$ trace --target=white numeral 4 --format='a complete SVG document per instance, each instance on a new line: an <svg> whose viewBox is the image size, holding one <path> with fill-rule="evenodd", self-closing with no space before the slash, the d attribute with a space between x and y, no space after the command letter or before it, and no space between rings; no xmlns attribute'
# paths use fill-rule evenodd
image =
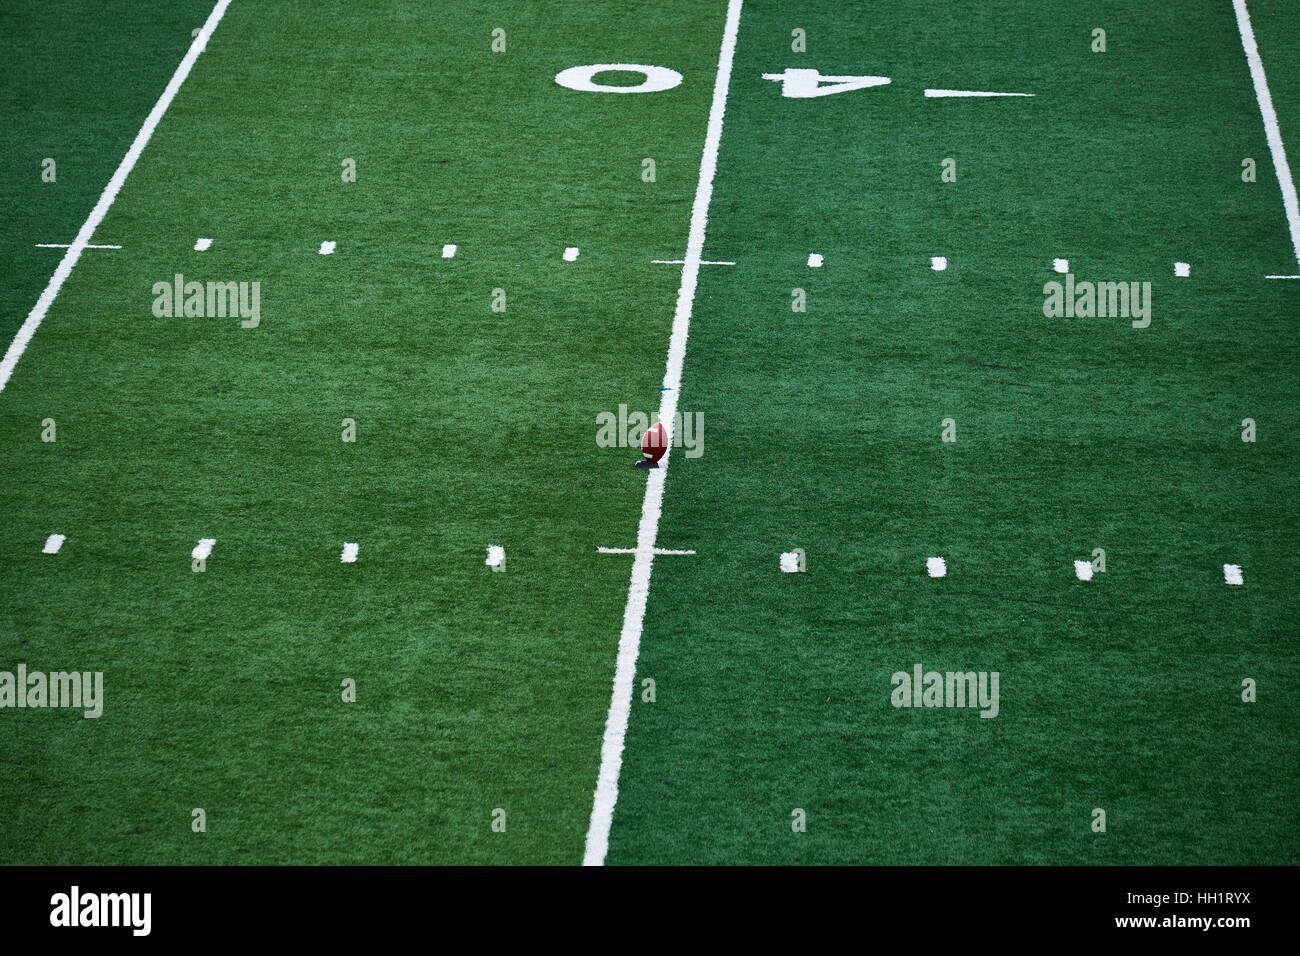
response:
<svg viewBox="0 0 1300 956"><path fill-rule="evenodd" d="M782 96L789 98L808 98L824 96L853 90L886 85L891 82L890 77L878 76L858 76L822 75L815 69L787 69L781 74L762 74L764 79L782 83Z"/></svg>

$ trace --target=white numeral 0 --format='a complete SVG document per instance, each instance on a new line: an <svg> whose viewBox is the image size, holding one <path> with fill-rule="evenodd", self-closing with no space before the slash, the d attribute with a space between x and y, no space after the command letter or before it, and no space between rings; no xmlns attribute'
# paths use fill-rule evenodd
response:
<svg viewBox="0 0 1300 956"><path fill-rule="evenodd" d="M573 90L588 92L633 93L662 92L681 85L683 78L681 74L671 69L650 65L626 64L596 64L568 68L556 75L555 79L558 84ZM622 86L599 84L594 81L594 76L602 72L640 72L645 78L641 84L634 86Z"/></svg>

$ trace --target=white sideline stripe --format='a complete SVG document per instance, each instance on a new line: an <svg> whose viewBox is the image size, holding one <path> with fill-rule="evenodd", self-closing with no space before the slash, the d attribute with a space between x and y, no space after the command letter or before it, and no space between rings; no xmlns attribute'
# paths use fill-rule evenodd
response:
<svg viewBox="0 0 1300 956"><path fill-rule="evenodd" d="M98 244L87 244L84 248L95 249L121 249L122 245ZM71 244L53 243L39 243L34 246L40 248L71 248Z"/></svg>
<svg viewBox="0 0 1300 956"><path fill-rule="evenodd" d="M505 560L505 550L503 546L489 545L487 548L487 556L485 564L490 567L500 566Z"/></svg>
<svg viewBox="0 0 1300 956"><path fill-rule="evenodd" d="M601 759L585 847L583 865L604 865L613 815L618 796L619 776L634 687L635 670L647 603L666 474L672 452L670 444L658 468L648 473L610 701L601 752ZM743 0L729 0L698 182L691 215L687 248L671 332L658 421L672 423L676 411L692 310L700 268L728 92Z"/></svg>
<svg viewBox="0 0 1300 956"><path fill-rule="evenodd" d="M192 551L192 558L198 560L205 560L210 556L217 539L208 538L200 539L198 543Z"/></svg>
<svg viewBox="0 0 1300 956"><path fill-rule="evenodd" d="M1300 275L1266 275L1265 279L1274 279L1293 280L1300 279Z"/></svg>
<svg viewBox="0 0 1300 956"><path fill-rule="evenodd" d="M176 95L228 6L231 0L218 0L202 29L194 40L88 217L57 267L37 302L16 334L0 363L0 393L4 389L22 355L84 250L88 247L95 230L101 223L170 104Z"/></svg>
<svg viewBox="0 0 1300 956"><path fill-rule="evenodd" d="M1264 68L1259 52L1245 0L1234 0L1237 23L1248 62L1258 103L1265 128L1267 140L1282 194L1285 212L1296 261L1300 266L1300 204L1285 151Z"/></svg>
<svg viewBox="0 0 1300 956"><path fill-rule="evenodd" d="M566 247L563 256L564 261L576 261L579 255L579 247Z"/></svg>
<svg viewBox="0 0 1300 956"><path fill-rule="evenodd" d="M1094 571L1091 560L1079 560L1075 559L1073 563L1076 576L1080 581L1091 581Z"/></svg>
<svg viewBox="0 0 1300 956"><path fill-rule="evenodd" d="M345 541L341 555L341 563L355 563L357 559L359 551L359 543L346 543Z"/></svg>
<svg viewBox="0 0 1300 956"><path fill-rule="evenodd" d="M924 93L927 98L958 97L1031 97L1036 94L1017 92L998 92L943 89L925 89Z"/></svg>
<svg viewBox="0 0 1300 956"><path fill-rule="evenodd" d="M701 261L698 265L705 266L735 266L737 262L731 261ZM686 260L651 260L652 264L665 264L684 265Z"/></svg>
<svg viewBox="0 0 1300 956"><path fill-rule="evenodd" d="M212 246L213 240L210 238L198 238L193 248L196 251L206 251Z"/></svg>
<svg viewBox="0 0 1300 956"><path fill-rule="evenodd" d="M1223 564L1223 571L1226 584L1233 585L1243 585L1243 578L1242 569L1239 565Z"/></svg>
<svg viewBox="0 0 1300 956"><path fill-rule="evenodd" d="M944 557L929 557L927 560L927 572L930 577L935 578L945 577L947 572L946 563Z"/></svg>
<svg viewBox="0 0 1300 956"><path fill-rule="evenodd" d="M67 537L62 534L50 534L46 541L42 553L49 554L54 554L58 553Z"/></svg>
<svg viewBox="0 0 1300 956"><path fill-rule="evenodd" d="M636 554L638 549L632 548L610 548L601 546L597 548L597 552L604 554ZM692 555L696 554L696 550L682 550L655 548L654 555Z"/></svg>
<svg viewBox="0 0 1300 956"><path fill-rule="evenodd" d="M456 244L450 244L445 244L442 248L442 258L454 258L458 248Z"/></svg>

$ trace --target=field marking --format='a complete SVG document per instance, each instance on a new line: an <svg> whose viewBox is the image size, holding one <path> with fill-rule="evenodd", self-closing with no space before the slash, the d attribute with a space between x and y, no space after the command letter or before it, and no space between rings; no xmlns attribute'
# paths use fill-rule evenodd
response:
<svg viewBox="0 0 1300 956"><path fill-rule="evenodd" d="M342 563L355 563L357 559L359 551L359 544L345 542L342 550L340 559Z"/></svg>
<svg viewBox="0 0 1300 956"><path fill-rule="evenodd" d="M1078 580L1086 582L1093 579L1094 569L1091 560L1079 560L1075 559L1073 563L1076 576Z"/></svg>
<svg viewBox="0 0 1300 956"><path fill-rule="evenodd" d="M927 557L927 572L930 578L941 578L946 576L947 572L946 560L942 557Z"/></svg>
<svg viewBox="0 0 1300 956"><path fill-rule="evenodd" d="M619 777L634 688L635 671L647 602L667 470L673 450L668 446L659 468L648 472L610 702L583 861L584 865L604 865L613 815L618 796ZM729 0L698 182L691 215L688 240L668 350L659 415L659 422L672 422L676 412L693 303L695 297L731 74L743 0Z"/></svg>
<svg viewBox="0 0 1300 956"><path fill-rule="evenodd" d="M1295 280L1300 279L1300 275L1268 275L1264 277L1268 279Z"/></svg>
<svg viewBox="0 0 1300 956"><path fill-rule="evenodd" d="M192 549L192 558L196 560L205 560L210 556L217 539L207 538L199 539L198 544Z"/></svg>
<svg viewBox="0 0 1300 956"><path fill-rule="evenodd" d="M1245 0L1233 0L1238 28L1250 70L1257 100L1265 128L1266 136L1283 198L1284 207L1296 261L1300 266L1300 204L1285 151L1265 72L1259 52Z"/></svg>
<svg viewBox="0 0 1300 956"><path fill-rule="evenodd" d="M16 334L0 363L0 393L4 390L17 364L84 250L88 247L95 230L101 223L162 118L228 7L231 0L219 0L174 73L91 212L54 272L37 302Z"/></svg>
<svg viewBox="0 0 1300 956"><path fill-rule="evenodd" d="M580 253L579 247L566 247L562 257L564 261L571 262L576 260Z"/></svg>
<svg viewBox="0 0 1300 956"><path fill-rule="evenodd" d="M505 561L505 550L503 546L493 545L486 546L487 554L485 565L494 568L503 565Z"/></svg>
<svg viewBox="0 0 1300 956"><path fill-rule="evenodd" d="M794 552L785 552L780 554L779 562L780 571L784 573L801 573L799 552Z"/></svg>
<svg viewBox="0 0 1300 956"><path fill-rule="evenodd" d="M731 261L700 261L699 266L735 266L737 262ZM686 260L651 260L652 264L665 264L684 265Z"/></svg>
<svg viewBox="0 0 1300 956"><path fill-rule="evenodd" d="M442 258L447 259L454 258L459 247L455 244L448 243L443 245L441 255Z"/></svg>
<svg viewBox="0 0 1300 956"><path fill-rule="evenodd" d="M807 265L811 268L821 268L824 262L824 256L821 254L813 253L808 256Z"/></svg>
<svg viewBox="0 0 1300 956"><path fill-rule="evenodd" d="M943 271L947 269L948 262L946 257L942 256L931 257L931 269L935 271Z"/></svg>
<svg viewBox="0 0 1300 956"><path fill-rule="evenodd" d="M196 251L207 251L212 246L213 240L210 238L198 238L193 248Z"/></svg>
<svg viewBox="0 0 1300 956"><path fill-rule="evenodd" d="M928 98L977 97L1032 97L1036 94L1019 92L997 92L942 89L924 89L924 95Z"/></svg>
<svg viewBox="0 0 1300 956"><path fill-rule="evenodd" d="M1240 586L1243 584L1243 576L1242 569L1239 565L1225 564L1223 566L1224 579L1226 584Z"/></svg>
<svg viewBox="0 0 1300 956"><path fill-rule="evenodd" d="M1069 263L1068 259L1062 258L1055 258L1053 261L1053 268L1055 272L1061 274L1068 273L1069 269Z"/></svg>
<svg viewBox="0 0 1300 956"><path fill-rule="evenodd" d="M637 554L637 548L612 548L601 546L596 549L598 553L605 554ZM698 552L694 550L688 550L666 549L655 547L654 552L655 556L670 555L694 555Z"/></svg>
<svg viewBox="0 0 1300 956"><path fill-rule="evenodd" d="M329 240L321 242L318 252L321 255L331 255L335 253L336 249L336 241Z"/></svg>
<svg viewBox="0 0 1300 956"><path fill-rule="evenodd" d="M65 535L56 533L49 535L44 545L42 553L49 554L54 554L58 553L66 539Z"/></svg>
<svg viewBox="0 0 1300 956"><path fill-rule="evenodd" d="M1185 278L1190 276L1190 264L1183 262L1174 262L1174 272L1176 277L1181 277Z"/></svg>
<svg viewBox="0 0 1300 956"><path fill-rule="evenodd" d="M41 248L62 248L66 249L71 248L72 244L54 243L37 243L34 247ZM100 244L88 244L83 248L92 249L121 249L122 245Z"/></svg>

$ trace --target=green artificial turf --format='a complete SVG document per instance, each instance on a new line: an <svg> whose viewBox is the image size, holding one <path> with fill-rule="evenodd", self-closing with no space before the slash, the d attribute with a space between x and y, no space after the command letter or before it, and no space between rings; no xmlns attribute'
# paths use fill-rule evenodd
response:
<svg viewBox="0 0 1300 956"><path fill-rule="evenodd" d="M1297 863L1296 477L1300 284L1262 277L1299 272L1230 0L1176 5L1035 3L744 4L704 251L697 289L679 409L704 416L703 457L672 454L657 545L696 553L655 559L609 863ZM97 721L61 710L0 710L0 863L578 863L582 858L632 560L595 549L635 546L645 480L630 451L596 444L598 414L657 408L678 282L688 234L727 3L233 2L94 238L122 250L86 250L0 397L0 670L103 670L106 702ZM3 78L0 330L6 347L63 254L35 242L71 242L209 10L208 2L151 8L62 0L0 11ZM1044 318L1043 288L1060 256L1080 280L1152 282L1152 320ZM1300 25L1280 0L1251 0L1284 138L1300 153ZM1000 713L891 707L892 673L925 669L1000 672ZM260 282L261 319L154 316L154 283L186 280ZM653 95L582 93L553 82L565 67L622 61L674 68L683 84ZM889 75L889 86L789 100L764 72ZM926 99L925 87L1034 92L1033 99ZM1104 547L1107 570L1083 584L1072 567ZM779 554L804 549L806 574L781 574ZM217 539L202 574L191 569L198 539ZM506 548L503 574L484 566L489 544ZM58 184L39 181L42 157L58 158ZM1245 586L1224 585L1225 563L1243 566ZM40 554L49 533L68 535L59 555ZM946 578L926 577L928 556L946 557ZM1090 52L1093 27L1107 29L1107 53ZM1242 158L1257 160L1258 182L1241 182ZM1241 702L1242 679L1258 682L1258 702Z"/></svg>
<svg viewBox="0 0 1300 956"><path fill-rule="evenodd" d="M596 446L596 415L621 403L654 407L677 271L649 260L681 255L713 74L715 9L681 10L626 47L631 59L670 60L692 80L658 98L592 98L553 83L561 68L609 58L612 41L600 28L632 6L521 12L509 4L460 6L431 15L422 4L233 3L96 237L126 248L85 254L0 399L2 489L0 659L32 668L104 670L107 704L99 721L55 711L8 711L0 790L0 856L10 862L577 862L581 857L631 559L596 554L596 547L634 544L644 476L629 468L634 452ZM153 284L185 278L261 282L261 326L249 330L230 318L155 318ZM190 552L201 536L218 539L204 573L191 571ZM506 547L505 573L484 566L491 544ZM47 534L68 534L59 556L39 554ZM356 565L339 563L344 541L361 545ZM207 811L208 833L190 832L194 807ZM57 443L40 442L42 419L57 421ZM507 28L507 52L490 51L495 26ZM340 701L343 679L357 680L357 703ZM644 157L657 159L657 182L642 182ZM356 420L356 443L341 441L344 418ZM342 179L343 159L356 159L357 182ZM506 810L506 832L490 829L495 808ZM506 290L506 312L491 311L496 288ZM560 259L568 245L583 248L576 263Z"/></svg>
<svg viewBox="0 0 1300 956"><path fill-rule="evenodd" d="M656 702L634 703L610 862L1061 863L1293 863L1297 861L1296 438L1296 287L1262 277L1293 270L1281 204L1230 4L1183 5L1163 11L1123 3L1084 13L1067 3L957 9L921 2L846 19L844 9L745 7L706 254L742 264L703 274L680 404L706 419L705 456L673 461L659 543L701 554L656 562L638 675L656 680ZM1135 330L1127 319L1043 317L1043 287L1058 256L1082 279L1152 281L1152 325ZM1000 713L891 707L892 673L928 669L1000 672ZM812 99L781 99L758 75L794 66L892 76L891 86ZM1034 99L924 99L924 87L1035 92ZM1075 579L1073 563L1104 547L1108 569L1086 585ZM782 575L778 555L802 547L808 572ZM1295 47L1277 45L1272 73L1294 73ZM1245 587L1225 586L1222 564L1244 565ZM1259 159L1259 182L1240 182L1242 156ZM1106 54L1090 52L1092 26L1109 27ZM926 557L946 556L947 578L927 578ZM789 51L793 27L807 30L808 53ZM1258 681L1258 703L1240 701L1244 677ZM1244 417L1262 428L1254 445L1240 441ZM944 158L956 158L957 182L940 181ZM1091 831L1094 807L1108 813L1106 834ZM806 290L807 313L792 312L792 289ZM941 442L941 421L955 419L957 441ZM1278 102L1284 119L1299 116L1295 99ZM794 810L806 811L807 832L793 832ZM1191 277L1175 279L1173 262L1190 262ZM929 269L931 255L947 256L947 271Z"/></svg>

